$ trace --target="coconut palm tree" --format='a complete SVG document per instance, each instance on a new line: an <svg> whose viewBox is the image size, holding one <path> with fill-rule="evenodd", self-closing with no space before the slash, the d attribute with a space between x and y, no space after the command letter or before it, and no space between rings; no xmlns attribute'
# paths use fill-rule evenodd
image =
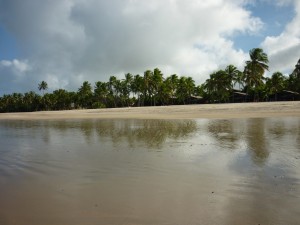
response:
<svg viewBox="0 0 300 225"><path fill-rule="evenodd" d="M238 68L233 65L228 65L225 69L224 71L227 73L227 79L230 79L231 81L231 88L229 89L233 90L235 85L238 83L239 84L239 88L240 90L240 86L242 82L243 77L242 75L243 73L237 69ZM233 98L232 100L234 103L234 94L232 94Z"/></svg>
<svg viewBox="0 0 300 225"><path fill-rule="evenodd" d="M44 95L44 91L48 89L48 85L47 82L43 81L39 83L38 86L39 91L43 90L41 91L43 91L43 95Z"/></svg>
<svg viewBox="0 0 300 225"><path fill-rule="evenodd" d="M266 83L267 89L268 89L270 94L275 94L275 101L279 100L277 98L277 96L278 92L282 91L284 89L285 85L286 78L284 76L281 72L277 72L273 73L271 78L268 78Z"/></svg>
<svg viewBox="0 0 300 225"><path fill-rule="evenodd" d="M244 88L245 86L244 82L245 78L244 73L240 71L238 71L236 75L234 82L233 80L234 85L233 83L234 87L237 83L238 85L238 89L240 90Z"/></svg>
<svg viewBox="0 0 300 225"><path fill-rule="evenodd" d="M188 96L187 90L186 79L188 79L184 76L181 76L178 81L178 86L176 92L176 97L180 104L186 104L186 100Z"/></svg>
<svg viewBox="0 0 300 225"><path fill-rule="evenodd" d="M128 73L126 74L125 75L125 80L123 80L122 85L122 92L124 93L122 93L125 98L125 99L127 106L130 106L130 94L132 90L133 77L132 74Z"/></svg>
<svg viewBox="0 0 300 225"><path fill-rule="evenodd" d="M289 75L288 82L287 80L289 90L295 91L296 92L300 92L300 60L299 58L297 65L296 63L295 68L293 72Z"/></svg>
<svg viewBox="0 0 300 225"><path fill-rule="evenodd" d="M32 91L25 93L23 99L24 104L26 107L25 111L38 111L40 107L41 104L40 103L41 97L39 95Z"/></svg>
<svg viewBox="0 0 300 225"><path fill-rule="evenodd" d="M79 100L80 103L83 108L90 108L92 103L92 97L93 95L92 88L91 84L87 81L84 81L82 85L78 90L78 94Z"/></svg>
<svg viewBox="0 0 300 225"><path fill-rule="evenodd" d="M232 88L232 80L229 74L223 70L218 71L211 74L209 79L207 79L204 85L204 90L206 91L209 98L211 102L228 102Z"/></svg>
<svg viewBox="0 0 300 225"><path fill-rule="evenodd" d="M43 105L43 109L46 110L54 110L55 108L54 109L55 101L55 97L53 93L46 93L43 97L42 101Z"/></svg>
<svg viewBox="0 0 300 225"><path fill-rule="evenodd" d="M250 59L251 60L246 61L246 65L244 71L245 81L247 88L247 93L249 92L251 88L253 88L255 94L255 88L257 88L261 85L263 84L263 77L265 70L269 70L268 63L268 57L266 53L264 53L263 49L259 48L254 48L249 51Z"/></svg>
<svg viewBox="0 0 300 225"><path fill-rule="evenodd" d="M300 60L299 58L297 65L296 63L295 68L293 72L295 75L300 77Z"/></svg>
<svg viewBox="0 0 300 225"><path fill-rule="evenodd" d="M116 87L117 85L117 78L114 76L110 76L108 84L109 86L108 85L109 91L109 99L112 103L113 102L114 107L117 107L117 101L116 103L117 93Z"/></svg>
<svg viewBox="0 0 300 225"><path fill-rule="evenodd" d="M187 77L186 81L186 85L188 97L190 100L190 97L194 94L195 86L195 82L192 77Z"/></svg>
<svg viewBox="0 0 300 225"><path fill-rule="evenodd" d="M189 99L194 92L195 84L194 80L190 77L187 77L183 76L179 78L178 82L178 86L176 92L176 96L180 104L181 103L183 104L190 103L186 101Z"/></svg>
<svg viewBox="0 0 300 225"><path fill-rule="evenodd" d="M71 97L69 92L63 89L60 89L53 91L52 101L53 105L53 108L56 110L65 110L70 109L72 101ZM88 95L88 89L89 83L84 82L82 87L80 89L82 90L77 93L79 93L80 101L82 107L88 107L90 99L88 98L92 97Z"/></svg>
<svg viewBox="0 0 300 225"><path fill-rule="evenodd" d="M145 105L145 101L151 105L152 105L153 86L153 72L150 70L148 70L144 72L144 77L143 82L144 80L143 93L144 91L143 96L144 96L143 101L144 101L143 105Z"/></svg>
<svg viewBox="0 0 300 225"><path fill-rule="evenodd" d="M98 81L96 82L95 83L94 92L94 96L96 101L102 103L102 104L104 103L107 108L107 97L109 93L108 84L109 83Z"/></svg>
<svg viewBox="0 0 300 225"><path fill-rule="evenodd" d="M132 84L132 93L133 91L134 95L137 95L138 100L137 105L140 106L141 104L141 96L143 92L143 86L144 82L143 77L138 74L134 76Z"/></svg>
<svg viewBox="0 0 300 225"><path fill-rule="evenodd" d="M157 102L157 99L160 99L161 101L161 89L163 81L163 75L161 71L157 68L155 68L153 72L152 81L153 98L153 105L155 106Z"/></svg>
<svg viewBox="0 0 300 225"><path fill-rule="evenodd" d="M213 97L215 93L215 88L216 86L214 80L213 80L211 75L210 74L210 78L206 80L204 84L203 85L203 89L206 96L209 101L210 102L212 102L216 99Z"/></svg>
<svg viewBox="0 0 300 225"><path fill-rule="evenodd" d="M227 66L224 71L227 73L228 77L229 78L231 79L232 87L232 89L234 89L235 84L242 82L242 72L238 70L235 66L230 64L230 65Z"/></svg>
<svg viewBox="0 0 300 225"><path fill-rule="evenodd" d="M168 77L167 77L165 81L166 85L165 91L168 91L169 93L169 97L171 100L171 104L174 104L174 100L176 96L176 94L178 87L179 79L177 75L175 74L172 75Z"/></svg>

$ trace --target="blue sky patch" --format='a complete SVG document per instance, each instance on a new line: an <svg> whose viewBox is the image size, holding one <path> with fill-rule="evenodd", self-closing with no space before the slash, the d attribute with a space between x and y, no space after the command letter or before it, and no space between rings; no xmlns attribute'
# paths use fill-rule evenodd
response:
<svg viewBox="0 0 300 225"><path fill-rule="evenodd" d="M280 6L263 1L258 1L254 4L250 4L246 6L247 10L251 11L252 16L260 18L264 25L261 31L257 34L241 34L234 37L233 40L235 48L244 50L246 52L255 47L260 47L260 45L264 40L268 36L276 36L280 35L283 31L286 25L293 19L295 15L295 11L292 5L288 5Z"/></svg>
<svg viewBox="0 0 300 225"><path fill-rule="evenodd" d="M8 32L6 30L3 26L0 26L0 60L11 60L17 58L18 58L19 54L17 43L14 37Z"/></svg>

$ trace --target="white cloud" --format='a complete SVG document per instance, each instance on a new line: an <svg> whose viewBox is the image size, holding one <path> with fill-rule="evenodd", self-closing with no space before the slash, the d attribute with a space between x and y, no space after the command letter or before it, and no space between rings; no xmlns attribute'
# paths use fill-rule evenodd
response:
<svg viewBox="0 0 300 225"><path fill-rule="evenodd" d="M12 60L1 60L0 63L0 92L5 93L9 93L12 91L11 86L15 87L16 93L19 86L27 87L29 88L30 87L32 83L30 82L31 78L27 76L27 73L31 71L31 67L27 60L23 61L22 61L16 59Z"/></svg>
<svg viewBox="0 0 300 225"><path fill-rule="evenodd" d="M278 4L276 5L280 7L289 5L294 3L295 0L276 0L275 3ZM272 0L268 0L270 1Z"/></svg>
<svg viewBox="0 0 300 225"><path fill-rule="evenodd" d="M20 61L16 59L15 59L11 61L7 60L4 60L0 61L0 67L3 67L10 68L16 72L17 74L21 74L25 73L25 72L30 70L30 67L27 61Z"/></svg>
<svg viewBox="0 0 300 225"><path fill-rule="evenodd" d="M267 36L262 44L263 49L268 53L270 63L270 69L274 72L279 70L285 73L289 73L292 71L300 56L300 25L299 27L300 21L300 1L294 0L295 11L296 15L291 22L287 24L284 30L280 35L276 36ZM292 1L286 1L282 0L281 3L289 4Z"/></svg>
<svg viewBox="0 0 300 225"><path fill-rule="evenodd" d="M46 80L50 89L63 88L76 90L85 79L92 82L99 80L107 81L110 75L123 76L125 72L142 73L146 70L158 67L167 75L173 73L192 76L198 82L203 82L208 76L210 72L230 63L241 66L249 55L234 48L230 37L239 33L256 33L262 28L261 19L252 17L251 13L244 8L245 0L154 0L150 1L142 0L42 0L14 0L8 1L0 0L0 22L16 37L22 52L21 58L28 60L30 70L25 70L21 73L26 74L26 79L31 81L32 89L42 80ZM27 91L28 85L24 86L25 79L17 85L6 79L12 90Z"/></svg>

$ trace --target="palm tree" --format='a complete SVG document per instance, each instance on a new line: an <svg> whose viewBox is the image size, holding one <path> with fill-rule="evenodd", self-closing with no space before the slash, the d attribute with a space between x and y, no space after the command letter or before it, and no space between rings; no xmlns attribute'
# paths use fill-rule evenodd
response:
<svg viewBox="0 0 300 225"><path fill-rule="evenodd" d="M263 84L263 77L265 70L268 70L269 68L267 64L269 63L267 54L263 52L263 49L259 48L254 48L249 51L250 59L251 60L246 61L246 65L244 70L245 82L247 86L247 94L251 88L254 88L254 93L256 88Z"/></svg>
<svg viewBox="0 0 300 225"><path fill-rule="evenodd" d="M25 111L38 111L40 107L41 103L41 97L39 95L32 91L25 93L24 96L23 100L26 107Z"/></svg>
<svg viewBox="0 0 300 225"><path fill-rule="evenodd" d="M144 91L143 95L144 99L143 97L143 105L145 105L145 101L150 103L151 106L152 104L152 99L153 91L152 82L153 72L150 70L148 70L144 72L144 77L143 82L144 80L143 93Z"/></svg>
<svg viewBox="0 0 300 225"><path fill-rule="evenodd" d="M154 107L156 104L157 99L161 99L161 89L163 81L163 75L161 71L157 68L153 70L152 82L153 98L154 98L153 101Z"/></svg>
<svg viewBox="0 0 300 225"><path fill-rule="evenodd" d="M53 91L52 102L53 100L53 105L54 109L59 110L65 110L70 108L71 106L72 100L70 96L69 92L63 89L60 89ZM81 98L82 103L81 103L83 107L87 107L89 103L85 102L90 100L87 98L88 86L89 83L86 83L84 82L82 87L80 88L81 90L79 91ZM86 90L83 90L84 89ZM84 93L85 92L87 93Z"/></svg>
<svg viewBox="0 0 300 225"><path fill-rule="evenodd" d="M295 91L296 92L300 92L300 60L299 58L297 65L296 63L295 68L293 72L289 75L288 82L287 80L289 90Z"/></svg>
<svg viewBox="0 0 300 225"><path fill-rule="evenodd" d="M186 81L186 85L188 97L190 100L190 98L194 93L195 86L195 82L192 77L187 77Z"/></svg>
<svg viewBox="0 0 300 225"><path fill-rule="evenodd" d="M295 66L295 68L293 72L295 75L300 77L300 58Z"/></svg>
<svg viewBox="0 0 300 225"><path fill-rule="evenodd" d="M194 92L195 84L194 80L190 77L187 77L183 76L179 78L178 87L176 93L177 98L181 103L186 104L188 99L190 99L191 96Z"/></svg>
<svg viewBox="0 0 300 225"><path fill-rule="evenodd" d="M122 99L122 95L124 87L124 81L122 84L122 81L118 79L116 79L114 88L115 90L115 97L117 105L117 107L119 107L121 102L121 106L124 106L124 103Z"/></svg>
<svg viewBox="0 0 300 225"><path fill-rule="evenodd" d="M286 78L284 76L281 72L276 72L272 74L272 77L267 79L266 85L268 90L269 90L270 94L275 94L275 101L277 101L277 96L278 92L282 91L283 90L285 86L285 82Z"/></svg>
<svg viewBox="0 0 300 225"><path fill-rule="evenodd" d="M209 79L207 79L204 85L204 90L206 91L210 101L215 102L226 102L229 100L230 94L232 90L232 80L229 74L223 70L218 71L211 74Z"/></svg>
<svg viewBox="0 0 300 225"><path fill-rule="evenodd" d="M196 86L194 90L194 94L197 96L204 97L205 93L204 86L204 84L202 84L197 86Z"/></svg>
<svg viewBox="0 0 300 225"><path fill-rule="evenodd" d="M123 94L125 98L125 100L127 104L127 106L130 106L130 94L132 90L133 77L132 74L128 73L126 74L125 75L125 80L123 82L123 89L122 87Z"/></svg>
<svg viewBox="0 0 300 225"><path fill-rule="evenodd" d="M23 94L19 93L15 93L8 95L4 95L1 99L1 112L15 112L24 111L26 106L24 103L24 98Z"/></svg>
<svg viewBox="0 0 300 225"><path fill-rule="evenodd" d="M231 80L232 85L232 89L234 89L234 85L239 82L241 78L240 77L241 72L233 65L228 65L225 69L224 71L226 72L228 76Z"/></svg>
<svg viewBox="0 0 300 225"><path fill-rule="evenodd" d="M167 86L166 90L168 90L170 94L169 98L171 99L171 103L174 104L174 100L176 96L176 94L178 87L179 80L177 75L175 74L172 75L166 78L165 82Z"/></svg>
<svg viewBox="0 0 300 225"><path fill-rule="evenodd" d="M82 85L78 90L78 95L80 103L83 108L87 108L91 107L92 101L93 92L92 94L92 88L91 84L87 81L84 81Z"/></svg>
<svg viewBox="0 0 300 225"><path fill-rule="evenodd" d="M225 69L224 71L227 73L228 79L232 80L231 81L231 88L230 88L233 92L234 88L234 87L238 82L240 86L240 84L242 80L242 72L237 69L238 68L233 65L228 65ZM232 95L232 102L234 102L234 92Z"/></svg>
<svg viewBox="0 0 300 225"><path fill-rule="evenodd" d="M108 85L109 87L108 83L104 82L98 81L96 83L95 81L94 93L95 99L98 103L99 101L103 104L104 103L107 108L107 97L109 93Z"/></svg>
<svg viewBox="0 0 300 225"><path fill-rule="evenodd" d="M186 77L185 76L181 76L178 81L178 86L176 92L176 97L179 103L182 104L186 104L185 99L186 101L187 96L186 79Z"/></svg>
<svg viewBox="0 0 300 225"><path fill-rule="evenodd" d="M137 95L138 100L137 105L140 106L141 104L141 95L143 92L143 87L144 82L143 77L138 74L134 76L132 84L132 92L136 95Z"/></svg>
<svg viewBox="0 0 300 225"><path fill-rule="evenodd" d="M171 97L171 93L169 80L166 79L164 82L163 81L160 87L160 95L159 93L160 100L162 105L170 104Z"/></svg>
<svg viewBox="0 0 300 225"><path fill-rule="evenodd" d="M240 91L242 86L242 90L243 89L245 85L244 84L245 77L243 72L239 71L238 71L235 78L233 82L235 83L232 85L236 86L234 85L238 84L238 88Z"/></svg>
<svg viewBox="0 0 300 225"><path fill-rule="evenodd" d="M112 103L113 101L113 107L117 107L118 106L117 101L120 89L120 83L119 85L120 81L114 76L110 76L108 84L109 90L109 98Z"/></svg>
<svg viewBox="0 0 300 225"><path fill-rule="evenodd" d="M44 95L44 91L48 89L48 85L47 82L43 81L39 83L38 86L39 91L43 90L41 91L43 91L43 95Z"/></svg>
<svg viewBox="0 0 300 225"><path fill-rule="evenodd" d="M53 93L46 93L43 97L42 104L43 102L43 109L46 110L54 110L55 99Z"/></svg>

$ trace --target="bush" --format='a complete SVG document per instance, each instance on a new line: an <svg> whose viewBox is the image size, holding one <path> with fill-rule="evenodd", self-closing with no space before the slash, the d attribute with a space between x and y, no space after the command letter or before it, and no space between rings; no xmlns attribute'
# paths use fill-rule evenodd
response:
<svg viewBox="0 0 300 225"><path fill-rule="evenodd" d="M95 109L106 108L106 107L103 103L99 102L95 102L92 104L92 108Z"/></svg>

